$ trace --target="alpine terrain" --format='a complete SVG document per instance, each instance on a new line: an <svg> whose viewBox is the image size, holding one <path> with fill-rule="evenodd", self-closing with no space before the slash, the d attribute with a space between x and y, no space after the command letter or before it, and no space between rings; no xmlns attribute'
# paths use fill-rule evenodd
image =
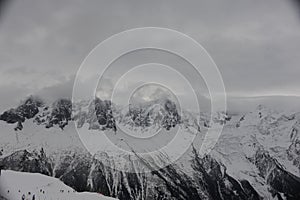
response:
<svg viewBox="0 0 300 200"><path fill-rule="evenodd" d="M300 200L300 112L289 112L277 111L264 106L259 106L251 112L239 114L221 113L213 113L212 122L208 113L195 113L187 111L180 111L176 103L167 98L138 105L128 105L125 109L109 101L96 98L91 101L84 101L73 103L68 99L60 99L51 103L47 103L39 98L31 96L14 108L7 109L0 116L0 151L2 173L0 177L1 198L15 200L22 199L22 194L28 195L26 188L32 188L31 195L36 194L35 199L52 199L56 195L61 199L106 199L103 195L123 200L196 200L200 199L217 200L246 200L275 199ZM171 139L177 130L183 141L190 136L195 137L192 143L182 156L174 162L170 162L172 155L164 152L147 159L140 156L139 152L153 147L158 148ZM218 123L224 125L223 131L217 143L212 150L203 155L199 153L205 134L211 127L211 123ZM147 138L152 137L158 130L161 137L154 139L150 146L132 138L139 136ZM117 152L104 138L109 137L117 147L129 150L131 154ZM80 137L77 131L84 131L85 137ZM135 135L129 136L123 133L128 131ZM156 167L166 163L163 168ZM86 148L87 143L91 145Z"/></svg>

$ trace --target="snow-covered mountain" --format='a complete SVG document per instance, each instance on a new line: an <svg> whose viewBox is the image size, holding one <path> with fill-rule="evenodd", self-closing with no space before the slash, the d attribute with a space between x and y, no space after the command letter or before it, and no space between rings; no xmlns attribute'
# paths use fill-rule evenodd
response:
<svg viewBox="0 0 300 200"><path fill-rule="evenodd" d="M131 105L124 109L107 101L96 99L90 102L84 101L73 104L68 99L60 99L52 104L48 105L36 97L30 97L15 108L7 111L0 115L1 137L0 143L1 151L1 162L5 169L28 172L35 172L58 178L69 186L80 192L85 191L96 192L121 199L249 199L300 199L300 138L299 133L300 113L294 112L280 112L261 106L249 113L230 115L223 113L214 113L213 122L225 125L222 134L213 150L206 155L200 155L199 152L204 136L211 124L209 114L202 113L179 112L176 104L169 100L157 101L142 106ZM115 169L119 163L111 157L112 150L102 139L104 134L109 134L117 145L125 147L130 141L121 133L123 128L146 136L160 129L165 137L159 138L158 142L169 137L174 129L179 129L183 139L189 135L195 136L193 144L179 160L161 169L155 168L156 164L168 161L171 155L165 154L152 158L153 162L149 162L136 154L129 156L124 156L124 169L136 170L137 174ZM97 156L89 154L83 145L76 131L75 126L80 130L86 130L88 135L92 135L100 139L94 142L99 147ZM137 169L142 162L144 167ZM139 148L147 148L144 144ZM147 172L153 169L152 173Z"/></svg>
<svg viewBox="0 0 300 200"><path fill-rule="evenodd" d="M61 182L61 181L55 178L43 175L36 173L32 173L18 172L7 170L1 171L0 182L0 199L17 200L37 200L41 199L46 200L54 200L52 199L61 200L69 199L72 200L81 200L85 199L92 200L112 200L115 198L105 197L104 195L97 193L81 192L83 193L76 192L75 190Z"/></svg>

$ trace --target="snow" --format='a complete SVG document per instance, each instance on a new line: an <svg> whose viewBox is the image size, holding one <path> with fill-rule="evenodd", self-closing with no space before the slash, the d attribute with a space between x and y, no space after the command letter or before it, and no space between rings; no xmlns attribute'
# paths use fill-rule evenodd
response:
<svg viewBox="0 0 300 200"><path fill-rule="evenodd" d="M3 157L20 149L34 150L43 147L47 155L54 157L56 153L67 149L72 150L81 149L85 149L83 144L89 144L88 149L93 153L97 153L103 151L116 159L116 164L120 163L119 167L124 170L124 163L126 163L122 155L127 154L132 155L128 146L133 147L141 153L141 152L161 147L161 144L165 144L174 138L170 151L161 149L172 161L177 159L186 149L184 147L192 142L200 149L205 133L208 129L202 125L200 134L193 124L195 117L187 114L187 123L178 127L179 138L175 138L175 132L162 130L159 137L153 137L147 138L157 131L155 126L149 128L149 130L136 129L132 130L128 124L121 124L125 132L133 132L144 135L133 135L143 139L147 139L147 143L138 142L122 133L119 129L116 133L110 130L103 131L99 130L90 130L87 123L77 130L82 134L77 134L74 122L71 122L62 130L56 127L48 129L33 123L32 120L27 120L24 124L23 130L16 133L13 129L14 125L0 121L1 133L0 148L4 148L4 153ZM259 175L257 167L248 159L254 157L258 147L265 150L289 171L299 177L300 173L298 168L293 164L293 160L288 160L286 153L293 142L300 138L299 134L300 126L300 113L292 113L280 112L261 106L256 110L246 114L241 114L232 116L230 121L226 121L223 131L216 145L210 154L225 165L229 174L239 180L245 179L249 181L256 190L266 199L270 199L267 183ZM17 172L4 171L0 181L1 185L1 194L7 194L7 189L3 187L7 184L13 185L22 188L21 192L15 191L15 195L21 195L29 190L25 188L34 185L44 185L38 182L31 182L34 178L30 176L30 184L26 183L29 179L28 177L20 178L26 173L21 173L19 179L16 183L9 182L15 180L4 177ZM61 198L69 199L66 193L61 193L59 188L64 184L58 182L56 186L48 187L49 192L61 195ZM192 172L188 165L190 157L184 157L176 163L183 167L183 171ZM92 195L87 199L92 199L92 196L99 197L98 195L87 193L73 193L69 195L86 195L78 199L86 199L87 196ZM202 113L199 116L203 122L207 122L210 118ZM14 198L10 196L9 199L18 200L21 196ZM223 121L224 116L222 115L217 117ZM9 195L13 194L13 190L9 188L10 192ZM53 179L48 179L47 185ZM108 137L113 140L113 145ZM40 199L46 199L42 195ZM211 134L207 136L213 138ZM34 187L30 187L30 189L34 190ZM43 195L39 193L37 189L37 194ZM210 141L215 142L212 138ZM79 136L81 136L81 142Z"/></svg>
<svg viewBox="0 0 300 200"><path fill-rule="evenodd" d="M292 161L288 160L287 151L290 146L295 139L291 139L291 135L293 128L298 129L299 118L297 113L292 114L284 112L280 112L261 106L256 110L255 110L246 114L235 115L229 122L227 122L219 139L218 142L210 154L222 163L227 167L227 173L239 180L247 179L259 194L266 199L272 199L270 195L266 181L259 176L259 172L257 168L249 159L253 158L258 150L265 150L283 166L288 171L299 177L300 173L298 168L294 165ZM292 137L299 138L299 134ZM239 123L239 127L235 125Z"/></svg>
<svg viewBox="0 0 300 200"><path fill-rule="evenodd" d="M1 197L9 200L22 200L22 196L24 195L26 200L33 200L33 196L35 196L35 200L82 200L86 199L93 200L113 200L114 198L109 197L96 193L83 192L81 193L75 191L70 187L66 185L57 179L36 173L32 173L18 172L7 170L3 170L0 177L0 191Z"/></svg>

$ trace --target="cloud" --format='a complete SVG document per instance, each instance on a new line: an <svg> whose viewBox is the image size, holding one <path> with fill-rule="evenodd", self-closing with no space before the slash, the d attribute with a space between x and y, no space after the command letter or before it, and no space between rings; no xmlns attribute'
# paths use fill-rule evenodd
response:
<svg viewBox="0 0 300 200"><path fill-rule="evenodd" d="M52 86L45 87L34 93L36 95L42 98L47 101L52 102L53 102L58 99L63 98L71 99L72 98L72 94L74 81L74 76L71 76L56 84L50 85Z"/></svg>
<svg viewBox="0 0 300 200"><path fill-rule="evenodd" d="M11 103L8 97L19 99L28 93L38 93L55 97L59 95L68 96L72 83L71 75L75 74L86 55L99 43L113 34L135 27L152 26L171 28L187 34L202 44L210 54L218 66L222 74L226 89L229 94L240 96L272 94L285 95L300 95L299 63L300 41L300 23L299 12L291 1L274 0L270 1L235 1L197 0L183 1L177 0L155 1L131 1L127 0L117 1L95 1L67 0L57 1L43 0L37 1L29 0L25 2L21 0L16 0L5 7L5 12L1 15L0 28L0 87L6 96L1 95L0 100L2 105ZM182 71L195 85L199 85L199 90L202 94L206 93L203 83L196 83L199 78L195 77L193 71L182 65ZM138 57L132 57L131 64L137 63ZM24 90L10 95L8 90L19 91ZM181 62L173 60L169 65L174 65ZM120 68L111 73L121 72ZM145 61L144 57L139 61Z"/></svg>
<svg viewBox="0 0 300 200"><path fill-rule="evenodd" d="M24 98L30 94L30 92L28 89L28 88L19 87L15 85L1 85L0 88L0 96L1 100L0 107L0 113L10 108L14 107L20 103Z"/></svg>

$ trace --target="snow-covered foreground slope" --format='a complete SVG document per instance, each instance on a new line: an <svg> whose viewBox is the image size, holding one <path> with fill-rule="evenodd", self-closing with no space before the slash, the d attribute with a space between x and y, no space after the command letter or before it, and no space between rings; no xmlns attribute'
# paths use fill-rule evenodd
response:
<svg viewBox="0 0 300 200"><path fill-rule="evenodd" d="M1 198L12 200L22 200L22 196L26 200L88 200L112 200L113 198L103 196L102 194L84 192L80 193L76 191L70 187L66 185L56 178L50 177L36 173L32 173L18 172L7 170L3 170L0 177L0 190Z"/></svg>

